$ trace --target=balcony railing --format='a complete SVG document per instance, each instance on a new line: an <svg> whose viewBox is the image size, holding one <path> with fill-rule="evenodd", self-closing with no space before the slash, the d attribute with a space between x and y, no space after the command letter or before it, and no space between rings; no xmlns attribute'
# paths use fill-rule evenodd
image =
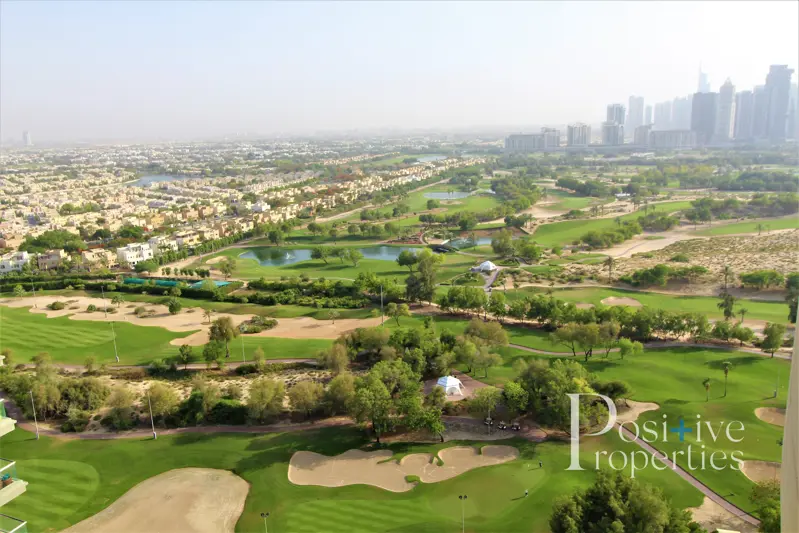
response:
<svg viewBox="0 0 799 533"><path fill-rule="evenodd" d="M0 399L0 418L7 418L7 416L4 404L4 400L2 399Z"/></svg>
<svg viewBox="0 0 799 533"><path fill-rule="evenodd" d="M27 522L6 515L0 514L0 533L28 533Z"/></svg>
<svg viewBox="0 0 799 533"><path fill-rule="evenodd" d="M16 462L6 459L0 458L0 480L8 476L15 480L17 480Z"/></svg>

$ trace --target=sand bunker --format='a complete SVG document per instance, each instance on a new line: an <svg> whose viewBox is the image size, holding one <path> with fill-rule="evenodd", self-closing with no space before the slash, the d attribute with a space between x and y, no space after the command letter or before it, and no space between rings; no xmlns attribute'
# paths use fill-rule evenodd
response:
<svg viewBox="0 0 799 533"><path fill-rule="evenodd" d="M438 452L438 457L444 462L443 466L439 466L433 455L425 453L407 455L398 461L389 460L394 454L389 450L370 452L351 450L333 457L305 451L296 452L291 458L288 473L289 482L299 485L313 485L329 487L338 487L359 484L367 484L394 492L403 492L411 490L416 484L406 481L406 476L418 476L422 482L433 483L449 479L476 468L509 462L519 457L519 452L515 447L500 445L488 445L479 450L472 447L453 447L444 449Z"/></svg>
<svg viewBox="0 0 799 533"><path fill-rule="evenodd" d="M641 307L642 305L640 302L632 298L626 297L609 297L602 300L601 299L601 303L605 305L616 306L620 306Z"/></svg>
<svg viewBox="0 0 799 533"><path fill-rule="evenodd" d="M636 421L641 414L648 411L652 411L660 409L660 407L657 403L647 402L639 402L632 400L626 400L630 408L622 407L618 407L617 423L630 422Z"/></svg>
<svg viewBox="0 0 799 533"><path fill-rule="evenodd" d="M708 531L715 531L718 529L725 529L742 533L753 533L757 532L757 528L743 520L713 501L709 497L704 497L703 504L699 507L686 509L691 512L693 519Z"/></svg>
<svg viewBox="0 0 799 533"><path fill-rule="evenodd" d="M594 304L588 303L579 303L575 304L575 307L579 309L590 309L595 307Z"/></svg>
<svg viewBox="0 0 799 533"><path fill-rule="evenodd" d="M226 259L226 256L219 256L210 259L205 262L207 265L211 265L219 263Z"/></svg>
<svg viewBox="0 0 799 533"><path fill-rule="evenodd" d="M768 480L780 480L780 476L781 464L777 462L773 462L752 460L743 461L742 470L743 474L755 483Z"/></svg>
<svg viewBox="0 0 799 533"><path fill-rule="evenodd" d="M785 423L785 416L786 410L781 408L766 407L756 408L755 413L758 418L768 423L784 427Z"/></svg>
<svg viewBox="0 0 799 533"><path fill-rule="evenodd" d="M160 532L205 533L234 532L235 526L242 512L249 489L249 484L241 478L228 471L222 470L195 468L187 468L169 471L141 482L101 512L65 530L64 533L119 532Z"/></svg>

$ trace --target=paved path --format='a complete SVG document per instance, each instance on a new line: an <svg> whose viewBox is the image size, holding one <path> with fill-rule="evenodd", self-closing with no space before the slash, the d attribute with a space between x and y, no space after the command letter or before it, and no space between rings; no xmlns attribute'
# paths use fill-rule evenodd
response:
<svg viewBox="0 0 799 533"><path fill-rule="evenodd" d="M752 525L759 526L760 521L754 517L728 501L720 495L712 490L696 478L689 472L677 465L664 454L646 442L638 438L630 431L625 428L621 428L622 432L639 446L652 455L657 457L661 462L669 467L682 478L687 481L706 496L732 514ZM618 423L615 427L620 427Z"/></svg>

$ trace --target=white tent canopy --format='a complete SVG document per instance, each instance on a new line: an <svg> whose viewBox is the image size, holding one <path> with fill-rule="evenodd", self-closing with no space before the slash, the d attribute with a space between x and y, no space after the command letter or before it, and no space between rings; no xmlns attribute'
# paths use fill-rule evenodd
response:
<svg viewBox="0 0 799 533"><path fill-rule="evenodd" d="M479 265L478 269L481 271L492 271L497 269L497 267L493 262L489 261L486 261Z"/></svg>
<svg viewBox="0 0 799 533"><path fill-rule="evenodd" d="M446 376L438 379L436 385L442 387L447 395L459 394L463 395L462 388L463 390L463 384L459 379L452 376Z"/></svg>

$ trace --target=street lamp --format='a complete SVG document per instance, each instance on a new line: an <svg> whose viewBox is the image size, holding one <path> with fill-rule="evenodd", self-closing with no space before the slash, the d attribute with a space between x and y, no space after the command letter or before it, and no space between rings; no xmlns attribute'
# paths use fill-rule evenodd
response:
<svg viewBox="0 0 799 533"><path fill-rule="evenodd" d="M36 439L39 440L39 430L35 409L34 399L32 390L30 391L29 391L31 399L33 416L34 416L34 420L36 431Z"/></svg>
<svg viewBox="0 0 799 533"><path fill-rule="evenodd" d="M157 440L157 434L154 427L154 422L152 410L150 397L149 394L149 390L147 394L147 395L149 411L150 411L151 424L154 440Z"/></svg>
<svg viewBox="0 0 799 533"><path fill-rule="evenodd" d="M265 533L268 533L267 523L266 519L270 516L270 513L266 512L268 513L261 513L261 517L263 518L264 522Z"/></svg>
<svg viewBox="0 0 799 533"><path fill-rule="evenodd" d="M461 500L462 516L462 533L465 533L465 521L464 506L465 502L467 499L467 495L460 495L457 497Z"/></svg>

